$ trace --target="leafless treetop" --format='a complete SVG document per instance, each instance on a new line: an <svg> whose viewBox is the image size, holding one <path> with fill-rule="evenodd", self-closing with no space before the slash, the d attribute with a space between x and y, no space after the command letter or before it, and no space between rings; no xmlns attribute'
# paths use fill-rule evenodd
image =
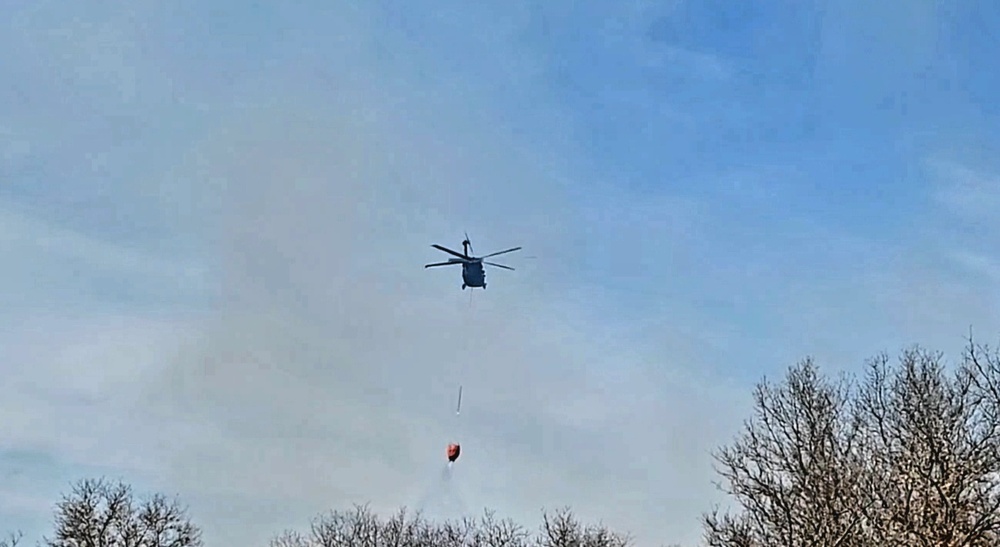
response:
<svg viewBox="0 0 1000 547"><path fill-rule="evenodd" d="M903 352L895 367L884 354L869 362L862 382L832 381L822 378L811 359L792 367L781 385L760 384L755 395L756 414L736 441L718 452L719 473L726 483L724 490L735 498L742 510L736 515L707 514L704 519L707 543L714 547L782 545L846 547L854 545L964 547L998 544L1000 529L1000 494L997 479L1000 468L1000 361L997 354L970 342L964 360L949 373L940 355L915 348Z"/></svg>

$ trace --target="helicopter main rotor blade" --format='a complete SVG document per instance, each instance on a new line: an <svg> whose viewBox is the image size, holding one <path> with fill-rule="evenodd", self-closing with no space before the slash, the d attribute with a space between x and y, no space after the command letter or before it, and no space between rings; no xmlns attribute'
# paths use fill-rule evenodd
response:
<svg viewBox="0 0 1000 547"><path fill-rule="evenodd" d="M452 260L450 261L437 263L427 264L423 267L427 268L451 265L455 265L462 264L462 261Z"/></svg>
<svg viewBox="0 0 1000 547"><path fill-rule="evenodd" d="M514 248L508 249L503 251L492 253L479 258L487 258L504 254L515 251L519 250L523 247L516 247Z"/></svg>
<svg viewBox="0 0 1000 547"><path fill-rule="evenodd" d="M458 252L436 244L432 244L432 247L462 259L466 259L466 256Z"/></svg>
<svg viewBox="0 0 1000 547"><path fill-rule="evenodd" d="M483 261L483 263L491 266L506 269L514 272L514 268L500 264L495 263L487 261Z"/></svg>

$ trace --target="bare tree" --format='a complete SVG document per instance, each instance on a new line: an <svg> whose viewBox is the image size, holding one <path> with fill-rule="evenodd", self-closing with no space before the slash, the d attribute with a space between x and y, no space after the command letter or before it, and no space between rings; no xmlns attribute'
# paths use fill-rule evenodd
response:
<svg viewBox="0 0 1000 547"><path fill-rule="evenodd" d="M54 538L43 541L47 547L198 547L202 546L200 530L189 521L183 508L175 501L169 501L160 493L142 501L135 500L130 486L120 482L115 483L101 480L83 480L74 485L72 492L64 497L56 506Z"/></svg>
<svg viewBox="0 0 1000 547"><path fill-rule="evenodd" d="M479 520L467 518L452 522L434 523L422 519L419 513L408 517L405 508L383 522L365 506L357 506L350 512L332 512L314 520L309 534L305 535L287 530L270 541L270 547L546 547L627 547L630 539L599 526L583 527L566 509L551 516L546 513L540 535L533 540L527 531L510 520L498 520L493 512L487 510Z"/></svg>
<svg viewBox="0 0 1000 547"><path fill-rule="evenodd" d="M1000 416L997 412L1000 375L997 357L976 346L970 341L965 360L953 373L947 374L940 355L914 348L904 353L897 368L889 369L887 357L881 356L869 364L868 376L857 400L857 412L864 419L866 441L863 445L872 487L869 491L872 495L866 514L872 539L882 545L915 545L951 547L968 547L997 544L1000 530L1000 491L995 474L1000 472Z"/></svg>
<svg viewBox="0 0 1000 547"><path fill-rule="evenodd" d="M739 514L720 516L717 511L704 517L706 537L711 547L753 547L769 545L975 547L1000 544L1000 360L997 354L970 342L964 361L949 373L938 355L916 348L905 351L894 368L884 354L870 361L860 387L843 380L835 384L821 378L811 360L791 368L784 383L776 389L764 383L756 390L755 415L737 441L717 454L721 474L741 509Z"/></svg>
<svg viewBox="0 0 1000 547"><path fill-rule="evenodd" d="M407 546L415 547L437 545L444 547L475 545L494 545L484 541L490 539L498 541L495 545L520 546L516 541L516 527L508 523L495 523L489 513L483 518L483 525L478 527L474 521L468 519L455 523L446 523L435 526L423 520L418 512L408 516L405 508L383 522L365 505L358 505L350 512L334 511L314 519L309 535L305 535L288 530L271 541L270 547L362 547Z"/></svg>
<svg viewBox="0 0 1000 547"><path fill-rule="evenodd" d="M536 538L535 543L536 547L628 547L631 542L630 536L617 533L602 526L583 526L574 516L568 508L564 508L551 515L547 514L543 515L543 522L540 536Z"/></svg>
<svg viewBox="0 0 1000 547"><path fill-rule="evenodd" d="M846 382L832 383L821 378L815 364L809 359L789 369L785 383L774 387L765 381L755 391L756 416L746 424L744 434L731 446L722 448L716 455L719 472L728 483L723 489L735 498L744 510L740 515L720 515L717 509L704 517L707 544L712 547L749 547L779 545L790 547L844 547L863 544L859 539L859 515L855 509L862 478L862 466L854 449L861 425L848 415L849 387Z"/></svg>
<svg viewBox="0 0 1000 547"><path fill-rule="evenodd" d="M308 537L292 530L286 530L269 541L269 547L310 547L311 543Z"/></svg>

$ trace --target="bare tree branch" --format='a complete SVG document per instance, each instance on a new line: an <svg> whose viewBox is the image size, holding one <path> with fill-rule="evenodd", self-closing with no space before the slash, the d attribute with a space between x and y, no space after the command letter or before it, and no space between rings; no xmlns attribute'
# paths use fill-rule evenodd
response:
<svg viewBox="0 0 1000 547"><path fill-rule="evenodd" d="M849 383L844 380L833 384L822 379L815 364L808 359L789 369L785 382L775 387L764 381L755 391L755 417L745 424L743 435L732 445L721 449L716 454L717 470L729 485L725 490L745 508L743 514L720 516L717 511L705 516L706 540L710 546L748 546L765 545L846 547L858 543L858 518L855 501L862 484L861 462L854 451L861 425L848 414Z"/></svg>
<svg viewBox="0 0 1000 547"><path fill-rule="evenodd" d="M198 547L202 546L200 530L189 521L183 508L175 501L169 501L159 493L144 501L136 501L129 486L120 482L114 483L99 479L95 480L85 480L75 484L71 493L63 497L56 507L54 537L43 542L48 547Z"/></svg>
<svg viewBox="0 0 1000 547"><path fill-rule="evenodd" d="M702 517L708 545L715 547L745 547L771 545L976 547L999 544L1000 528L1000 356L974 343L970 338L964 361L951 372L943 365L942 356L916 347L903 351L895 367L884 354L868 362L862 385L824 380L810 359L790 368L783 383L776 387L762 381L755 393L755 414L735 443L717 452L718 470L741 509L736 515L721 515L716 511Z"/></svg>
<svg viewBox="0 0 1000 547"><path fill-rule="evenodd" d="M540 534L533 538L527 531L509 519L499 520L492 511L485 511L480 519L465 519L440 523L424 521L418 513L409 517L404 509L384 521L372 514L367 506L355 506L351 512L332 512L315 519L307 536L288 530L270 540L269 547L625 547L631 544L628 536L613 532L602 526L582 526L567 508L551 514L544 514Z"/></svg>
<svg viewBox="0 0 1000 547"><path fill-rule="evenodd" d="M23 533L19 531L8 534L8 539L0 540L0 547L18 547L18 546L23 538Z"/></svg>

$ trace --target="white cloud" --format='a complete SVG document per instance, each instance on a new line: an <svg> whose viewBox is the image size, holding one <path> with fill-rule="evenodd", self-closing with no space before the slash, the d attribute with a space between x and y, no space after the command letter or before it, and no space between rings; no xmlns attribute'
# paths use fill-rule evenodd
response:
<svg viewBox="0 0 1000 547"><path fill-rule="evenodd" d="M930 178L932 203L937 206L937 214L928 223L935 249L956 275L960 275L979 287L996 286L1000 279L1000 249L996 237L996 231L1000 226L1000 176L986 169L972 167L968 164L939 156L926 161Z"/></svg>
<svg viewBox="0 0 1000 547"><path fill-rule="evenodd" d="M946 352L957 359L970 325L980 340L990 342L1000 330L999 298L1000 278L997 274L997 261L1000 251L995 236L996 217L990 204L997 203L1000 192L996 177L946 156L936 155L925 161L928 179L926 207L918 209L907 241L883 253L882 267L867 274L873 312L878 309L892 329L884 349L890 350L903 344L917 343Z"/></svg>
<svg viewBox="0 0 1000 547"><path fill-rule="evenodd" d="M0 352L8 394L0 404L4 431L0 444L4 448L57 454L73 465L113 468L140 473L156 469L157 438L143 412L144 398L141 393L145 381L167 363L170 353L183 339L183 326L170 321L92 313L75 317L50 313L31 316L4 317Z"/></svg>
<svg viewBox="0 0 1000 547"><path fill-rule="evenodd" d="M1000 176L974 169L957 162L941 159L934 159L928 162L932 171L939 181L934 192L935 199L952 214L958 216L960 220L966 223L985 223L991 226L997 226L1000 220L1000 183Z"/></svg>
<svg viewBox="0 0 1000 547"><path fill-rule="evenodd" d="M963 250L959 250L951 253L952 260L972 274L996 284L1000 284L1000 261L996 257L985 254Z"/></svg>
<svg viewBox="0 0 1000 547"><path fill-rule="evenodd" d="M87 267L142 277L159 277L196 283L204 273L204 269L194 265L182 263L175 258L163 258L151 253L128 248L41 220L38 214L25 207L16 207L0 201L0 248L3 252L21 255L34 254L56 261L71 261L85 263Z"/></svg>

